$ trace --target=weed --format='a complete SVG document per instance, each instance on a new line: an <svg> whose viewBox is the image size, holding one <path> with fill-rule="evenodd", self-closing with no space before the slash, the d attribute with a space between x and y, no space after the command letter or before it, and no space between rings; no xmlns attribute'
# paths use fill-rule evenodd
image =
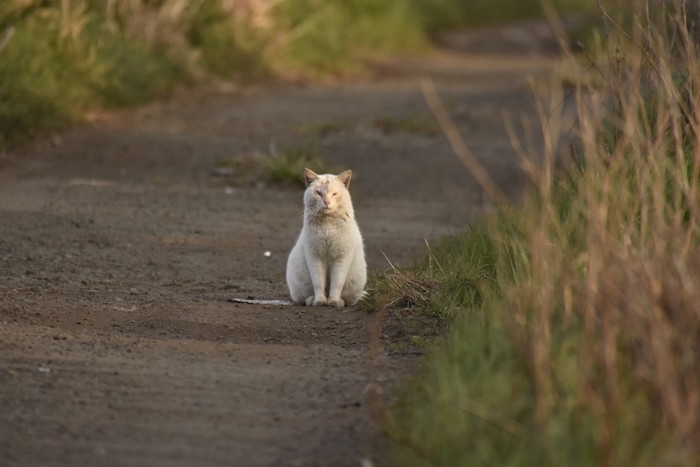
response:
<svg viewBox="0 0 700 467"><path fill-rule="evenodd" d="M282 186L304 186L303 171L308 167L323 173L327 171L326 165L318 150L317 146L311 143L300 144L300 145L285 147L278 151L273 143L269 152L255 151L237 154L233 157L219 160L213 169L212 174L222 178L228 184L233 184L239 186L257 186L262 183L270 183Z"/></svg>
<svg viewBox="0 0 700 467"><path fill-rule="evenodd" d="M303 172L307 167L319 173L325 173L327 169L318 149L315 145L307 144L283 149L279 152L274 151L267 160L265 166L265 170L266 178L275 184L304 186Z"/></svg>
<svg viewBox="0 0 700 467"><path fill-rule="evenodd" d="M461 235L442 239L437 248L433 250L423 262L412 268L393 266L384 274L372 277L370 281L370 292L367 304L377 309L384 308L399 310L404 314L420 315L437 318L443 321L450 321L458 308L479 308L485 296L492 293L496 283L496 267L495 246L484 228L475 225Z"/></svg>
<svg viewBox="0 0 700 467"><path fill-rule="evenodd" d="M440 245L432 254L441 261L438 281L427 301L417 303L422 311L437 307L451 320L448 336L431 347L426 366L388 416L387 429L391 438L394 465L696 465L700 460L697 438L700 431L700 312L697 306L700 281L700 153L696 110L688 103L697 101L700 70L694 41L687 28L681 4L648 17L644 8L635 12L629 32L609 21L608 61L596 68L604 73L606 86L591 88L585 84L587 71L579 69L580 81L576 82L580 160L563 179L552 176L561 115L554 113L562 93L539 99L547 154L526 167L538 191L518 208L510 208L481 228L485 247L468 250L460 241L448 240L444 258ZM490 287L466 288L488 292L460 294L456 284L468 283L481 252L490 268L480 270Z"/></svg>

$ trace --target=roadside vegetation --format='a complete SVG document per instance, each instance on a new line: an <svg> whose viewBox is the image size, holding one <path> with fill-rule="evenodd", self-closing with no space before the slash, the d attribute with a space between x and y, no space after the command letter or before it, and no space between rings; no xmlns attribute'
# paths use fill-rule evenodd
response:
<svg viewBox="0 0 700 467"><path fill-rule="evenodd" d="M387 430L391 439L392 465L413 466L446 465L575 465L658 466L700 465L700 155L698 106L700 102L698 44L680 3L641 3L625 23L603 16L603 61L594 65L570 56L577 78L573 85L578 115L573 146L559 140L563 91L539 97L545 154L530 155L524 165L536 191L517 207L503 205L498 215L434 246L425 261L415 269L393 269L376 283L372 296L374 308L404 315L439 317L447 323L447 334L429 345L425 365L395 406L388 409ZM570 153L563 168L556 156Z"/></svg>
<svg viewBox="0 0 700 467"><path fill-rule="evenodd" d="M538 14L538 0L497 0L466 2L458 0L133 0L3 0L0 4L0 148L27 140L38 131L60 127L82 119L92 110L139 105L172 92L177 86L203 80L236 78L251 81L280 76L325 76L351 72L376 59L395 53L413 52L427 49L432 35L443 30L512 19ZM581 8L583 0L557 0L555 4L565 10Z"/></svg>
<svg viewBox="0 0 700 467"><path fill-rule="evenodd" d="M25 140L37 130L62 126L80 119L90 110L142 104L171 91L177 84L208 76L227 77L237 72L250 77L264 73L265 67L258 53L261 40L250 25L246 12L234 12L221 1L168 1L158 2L136 1L66 0L51 2L28 0L7 0L0 3L0 147Z"/></svg>

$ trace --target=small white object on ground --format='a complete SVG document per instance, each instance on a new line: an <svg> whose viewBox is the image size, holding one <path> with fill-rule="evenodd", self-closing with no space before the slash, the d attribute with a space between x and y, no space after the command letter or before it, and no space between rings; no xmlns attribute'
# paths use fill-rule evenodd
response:
<svg viewBox="0 0 700 467"><path fill-rule="evenodd" d="M293 302L284 300L264 300L250 299L236 298L232 298L228 301L235 303L255 304L268 305L282 305L286 306L295 304Z"/></svg>
<svg viewBox="0 0 700 467"><path fill-rule="evenodd" d="M268 250L263 252L263 256L268 257L272 256L271 255L271 252Z"/></svg>

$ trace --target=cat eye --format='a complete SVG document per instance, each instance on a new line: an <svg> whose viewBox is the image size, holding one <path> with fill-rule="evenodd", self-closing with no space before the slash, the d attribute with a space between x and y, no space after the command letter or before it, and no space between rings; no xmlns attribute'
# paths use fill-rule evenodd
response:
<svg viewBox="0 0 700 467"><path fill-rule="evenodd" d="M335 196L339 193L336 192L331 195L334 196Z"/></svg>
<svg viewBox="0 0 700 467"><path fill-rule="evenodd" d="M322 195L321 191L317 190L316 191L316 195L317 193L320 197Z"/></svg>

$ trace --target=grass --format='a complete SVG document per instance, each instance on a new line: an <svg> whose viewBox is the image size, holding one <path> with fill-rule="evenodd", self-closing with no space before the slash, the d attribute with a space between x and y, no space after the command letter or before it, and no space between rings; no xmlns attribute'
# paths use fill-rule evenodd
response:
<svg viewBox="0 0 700 467"><path fill-rule="evenodd" d="M328 169L316 145L308 144L284 148L280 152L275 151L266 159L264 167L265 177L273 183L281 185L290 185L305 186L305 182L303 177L304 169L309 168L319 173L326 173Z"/></svg>
<svg viewBox="0 0 700 467"><path fill-rule="evenodd" d="M420 310L422 314L450 321L460 308L478 308L483 302L484 297L491 293L496 284L496 266L495 247L487 231L481 226L473 226L462 235L443 239L422 263L411 269L393 267L386 275L374 296L375 305L404 309Z"/></svg>
<svg viewBox="0 0 700 467"><path fill-rule="evenodd" d="M207 75L227 77L236 72L255 77L264 73L265 65L257 53L261 40L249 29L239 26L247 22L225 7L223 1L171 1L159 6L152 2L132 1L65 0L58 2L7 0L0 5L0 103L0 147L24 141L38 131L64 126L78 120L91 109L102 107L108 108L139 105L172 91L176 85Z"/></svg>
<svg viewBox="0 0 700 467"><path fill-rule="evenodd" d="M315 142L307 141L299 144L282 146L279 150L273 144L268 152L254 151L237 154L233 157L220 160L212 171L228 184L239 186L259 186L269 183L279 186L290 186L305 187L305 182L303 176L304 169L308 167L319 173L325 173L329 170Z"/></svg>
<svg viewBox="0 0 700 467"><path fill-rule="evenodd" d="M44 12L29 17L20 24L6 30L9 38L0 56L0 145L24 139L36 128L56 126L79 117L98 97L100 88L104 89L106 77L111 70L107 62L92 62L94 55L107 52L94 42L78 40L78 36L88 36L93 29L84 7ZM71 21L76 21L71 27L63 25ZM166 76L159 72L157 76Z"/></svg>
<svg viewBox="0 0 700 467"><path fill-rule="evenodd" d="M575 90L578 110L578 163L568 167L566 176L554 178L561 92L539 97L546 151L527 167L537 191L519 207L503 207L499 216L442 243L415 269L390 273L373 291L375 307L398 307L402 313L442 317L449 327L445 337L431 344L424 368L388 413L386 429L391 441L391 465L698 465L700 461L700 281L700 147L696 141L700 125L693 103L700 102L697 81L700 71L696 44L683 26L682 9L659 11L647 18L644 8L635 12L631 28L622 35L612 23L607 38L607 60L593 70L579 67ZM588 87L587 73L604 73L606 86Z"/></svg>
<svg viewBox="0 0 700 467"><path fill-rule="evenodd" d="M274 2L215 0L170 0L164 1L134 0L64 0L53 2L37 0L3 0L0 4L0 148L25 141L40 132L72 124L94 109L139 105L171 92L179 85L207 79L230 79L235 76L257 81L275 76L302 75L315 77L350 73L375 60L397 53L411 53L428 49L432 34L445 29L486 24L538 14L539 0L501 0L468 2L456 0L285 0ZM587 7L583 0L556 0L556 4L566 11ZM419 127L409 127L408 131L422 131Z"/></svg>
<svg viewBox="0 0 700 467"><path fill-rule="evenodd" d="M413 48L421 48L427 45L420 18L412 4L403 0L289 0L278 3L273 16L283 32L278 40L282 45L274 50L275 61L285 70L312 70L323 74L344 72L357 67L358 62Z"/></svg>
<svg viewBox="0 0 700 467"><path fill-rule="evenodd" d="M427 50L432 36L445 30L481 26L539 16L543 14L540 0L323 0L286 0L279 3L273 11L273 17L278 30L272 50L273 62L276 68L286 73L291 70L303 73L311 71L315 75L341 74L356 69L364 63L396 53L414 53ZM553 0L553 4L561 14L595 11L595 4L589 0Z"/></svg>

